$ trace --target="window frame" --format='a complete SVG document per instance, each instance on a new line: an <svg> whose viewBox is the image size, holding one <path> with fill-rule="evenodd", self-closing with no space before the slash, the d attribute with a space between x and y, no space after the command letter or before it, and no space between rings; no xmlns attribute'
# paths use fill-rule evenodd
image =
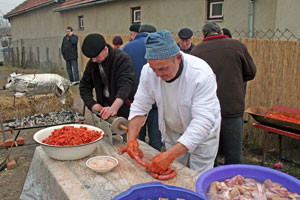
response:
<svg viewBox="0 0 300 200"><path fill-rule="evenodd" d="M79 24L78 28L79 26L79 30L84 30L84 16L82 15L80 16L78 16L78 26Z"/></svg>
<svg viewBox="0 0 300 200"><path fill-rule="evenodd" d="M223 20L224 18L224 0L207 0L207 20ZM221 15L212 15L213 11L213 5L217 5L215 4L222 4L222 11Z"/></svg>
<svg viewBox="0 0 300 200"><path fill-rule="evenodd" d="M131 23L134 24L139 24L141 23L141 7L139 6L137 7L135 7L131 8L131 12L132 14L131 19ZM139 17L140 19L136 19L137 14L138 12L140 16Z"/></svg>

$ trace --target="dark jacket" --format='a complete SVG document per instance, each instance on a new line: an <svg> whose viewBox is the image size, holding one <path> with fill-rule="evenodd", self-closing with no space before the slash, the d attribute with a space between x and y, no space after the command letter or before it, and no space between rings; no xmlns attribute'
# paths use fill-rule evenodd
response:
<svg viewBox="0 0 300 200"><path fill-rule="evenodd" d="M145 60L146 47L145 42L146 38L148 35L148 33L142 32L143 33L138 33L133 41L127 43L123 49L129 56L131 59L133 63L135 73L137 80L137 82L139 85L140 75L143 67L147 62L146 58ZM155 104L153 104L153 108L156 109L157 109L157 105Z"/></svg>
<svg viewBox="0 0 300 200"><path fill-rule="evenodd" d="M134 70L136 75L137 81L139 82L141 71L143 67L147 62L147 61L145 58L146 48L145 44L145 40L148 35L147 33L138 33L133 41L127 43L123 49L129 56L130 57L132 61L134 66Z"/></svg>
<svg viewBox="0 0 300 200"><path fill-rule="evenodd" d="M61 52L63 56L63 57L66 61L71 60L76 60L78 58L77 45L78 40L78 36L74 34L73 34L70 36L66 35L63 39L62 45L61 48Z"/></svg>
<svg viewBox="0 0 300 200"><path fill-rule="evenodd" d="M121 98L124 102L116 115L128 118L130 105L132 103L137 87L136 78L134 72L132 63L129 58L127 54L123 51L118 49L113 49L111 46L107 45L108 49L108 57L101 63L105 72L106 78L106 85L109 91L110 97L109 99L105 98L103 94L103 89L102 80L100 74L99 67L98 63L95 63L90 59L85 69L82 79L81 79L79 88L81 97L87 107L91 110L92 106L98 103L103 106L108 105L110 107L116 98ZM93 95L93 88L95 88L96 96L96 101L94 100Z"/></svg>
<svg viewBox="0 0 300 200"><path fill-rule="evenodd" d="M188 49L185 50L180 48L180 44L178 42L177 44L181 51L183 51L185 53L190 54L190 53L195 46L192 42L191 45Z"/></svg>
<svg viewBox="0 0 300 200"><path fill-rule="evenodd" d="M234 39L229 39L227 36L220 35L204 38L203 42L199 44L192 50L191 54L201 58L208 63L216 75L217 83L218 87L217 92L218 97L220 101L222 117L237 117L242 116L244 111L245 105L245 99L244 82L251 80L255 77L256 73L256 67L254 63L252 58L249 53L246 46L241 42Z"/></svg>

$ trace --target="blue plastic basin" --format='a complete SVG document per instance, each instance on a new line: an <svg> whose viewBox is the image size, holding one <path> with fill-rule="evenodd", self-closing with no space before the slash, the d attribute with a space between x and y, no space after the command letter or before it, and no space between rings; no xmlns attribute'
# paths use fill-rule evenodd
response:
<svg viewBox="0 0 300 200"><path fill-rule="evenodd" d="M296 192L300 195L300 180L294 177L282 172L272 169L265 167L253 165L241 164L236 164L234 165L226 165L217 167L209 170L204 173L197 179L196 186L196 192L205 196L208 191L210 184L215 181L223 181L234 176L239 175L243 176L247 178L251 178L259 182L263 183L266 179L270 179L271 181L279 183L285 187L291 192Z"/></svg>
<svg viewBox="0 0 300 200"><path fill-rule="evenodd" d="M135 185L130 188L126 191L120 194L113 198L113 200L146 200L150 199L167 198L170 200L174 200L177 198L182 198L188 200L206 200L206 198L202 195L190 190L179 187L168 185L158 182L153 182L151 183L146 183Z"/></svg>

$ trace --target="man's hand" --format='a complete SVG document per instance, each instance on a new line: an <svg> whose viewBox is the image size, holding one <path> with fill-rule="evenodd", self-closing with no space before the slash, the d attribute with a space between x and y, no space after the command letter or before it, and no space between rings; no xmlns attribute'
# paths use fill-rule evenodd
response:
<svg viewBox="0 0 300 200"><path fill-rule="evenodd" d="M129 139L128 141L127 148L127 152L129 156L133 159L135 159L136 156L140 157L140 159L142 155L143 157L143 154L139 148L139 145L136 139Z"/></svg>
<svg viewBox="0 0 300 200"><path fill-rule="evenodd" d="M141 165L145 165L145 164L141 162L143 157L143 152L139 149L139 145L136 138L137 138L140 131L140 129L143 125L145 121L145 116L137 116L130 120L129 119L128 132L128 140L127 147L125 148L120 149L119 154L126 151L129 156L133 159L134 159Z"/></svg>
<svg viewBox="0 0 300 200"><path fill-rule="evenodd" d="M177 143L165 152L159 154L154 157L147 170L153 172L153 173L164 174L168 168L171 163L178 157L188 151L188 149L182 144L178 142L179 143Z"/></svg>
<svg viewBox="0 0 300 200"><path fill-rule="evenodd" d="M117 110L116 110L112 107L102 107L101 111L99 112L101 113L99 113L102 118L103 119L105 120L112 116L115 116L117 114Z"/></svg>
<svg viewBox="0 0 300 200"><path fill-rule="evenodd" d="M143 152L138 148L139 145L136 139L131 139L128 141L128 145L125 147L121 147L118 151L118 152L120 155L124 153L125 152L140 165L144 167L147 167L147 163L142 160L143 156Z"/></svg>
<svg viewBox="0 0 300 200"><path fill-rule="evenodd" d="M100 115L102 119L107 120L109 117L114 116L117 114L117 110L116 110L112 107L103 107L99 104L96 104L92 106L92 111L96 111L99 112L99 116Z"/></svg>
<svg viewBox="0 0 300 200"><path fill-rule="evenodd" d="M148 168L147 170L155 173L162 174L168 169L170 165L176 158L174 155L169 155L166 151L155 156L152 160L149 166L149 170Z"/></svg>
<svg viewBox="0 0 300 200"><path fill-rule="evenodd" d="M92 106L92 111L96 111L100 113L100 112L103 108L100 104L96 104Z"/></svg>

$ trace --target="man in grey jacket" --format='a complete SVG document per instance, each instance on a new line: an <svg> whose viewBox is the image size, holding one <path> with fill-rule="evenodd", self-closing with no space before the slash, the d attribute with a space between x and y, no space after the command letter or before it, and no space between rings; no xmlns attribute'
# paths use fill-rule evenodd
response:
<svg viewBox="0 0 300 200"><path fill-rule="evenodd" d="M220 139L220 146L219 151L224 153L225 159L225 164L238 164L242 162L241 156L242 152L242 140L243 116L245 105L245 97L244 82L252 80L255 76L256 72L256 67L251 56L248 51L246 46L241 42L237 40L228 38L228 36L222 34L221 28L215 22L211 22L204 25L202 30L203 38L203 42L199 44L192 50L191 54L196 56L206 61L210 66L216 75L218 87L217 94L220 101L222 117Z"/></svg>

